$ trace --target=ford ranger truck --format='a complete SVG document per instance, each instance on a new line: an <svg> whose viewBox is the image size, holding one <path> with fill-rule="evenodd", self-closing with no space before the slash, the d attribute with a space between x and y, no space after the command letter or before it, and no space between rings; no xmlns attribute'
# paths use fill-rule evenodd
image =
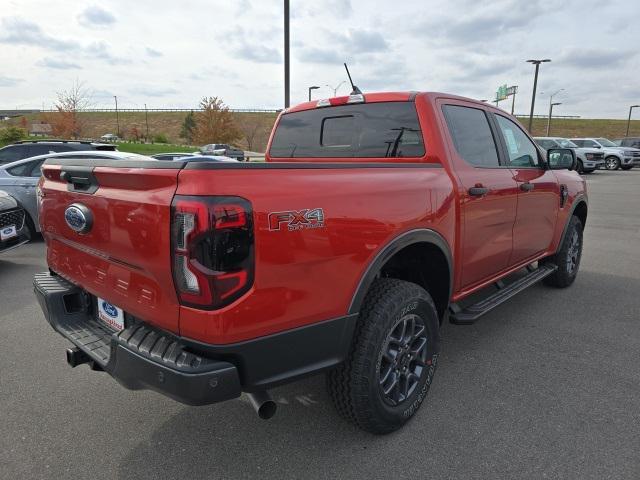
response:
<svg viewBox="0 0 640 480"><path fill-rule="evenodd" d="M39 208L49 270L34 277L35 293L50 325L74 345L67 352L67 363L105 371L128 389L150 389L192 406L230 400L246 393L261 417L271 417L276 407L267 390L318 372L326 372L328 390L340 415L373 434L393 432L415 416L432 383L440 351L440 329L444 321L466 326L539 280L557 288L571 285L579 270L587 211L586 184L575 171L576 159L572 149L540 150L514 117L485 103L442 93L401 92L356 94L300 104L281 113L273 129L264 163L240 163L171 161L47 160L39 188Z"/></svg>

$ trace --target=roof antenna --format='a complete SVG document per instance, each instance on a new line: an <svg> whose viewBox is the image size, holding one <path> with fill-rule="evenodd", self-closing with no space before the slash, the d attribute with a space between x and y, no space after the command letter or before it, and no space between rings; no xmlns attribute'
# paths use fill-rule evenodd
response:
<svg viewBox="0 0 640 480"><path fill-rule="evenodd" d="M348 77L352 87L352 91L350 95L362 95L362 91L353 83L348 67L346 63L344 63L344 66L346 70Z"/></svg>

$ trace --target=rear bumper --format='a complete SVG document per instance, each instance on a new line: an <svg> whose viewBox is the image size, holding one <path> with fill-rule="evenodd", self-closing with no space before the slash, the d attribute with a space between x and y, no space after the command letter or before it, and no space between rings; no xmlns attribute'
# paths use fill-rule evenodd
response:
<svg viewBox="0 0 640 480"><path fill-rule="evenodd" d="M116 333L94 317L92 297L79 287L54 274L47 272L34 276L34 291L46 318L53 328L90 358L92 367L104 370L128 389L151 389L188 405L201 405L219 402L238 397L242 391L259 392L313 374L341 363L348 354L358 314L325 321L240 343L219 345L203 344L156 328L140 320L125 315L125 330Z"/></svg>
<svg viewBox="0 0 640 480"><path fill-rule="evenodd" d="M34 291L46 318L53 328L89 357L92 367L106 371L126 388L134 390L145 389L154 390L188 405L204 405L236 398L242 393L237 368L231 363L202 357L189 351L179 339L169 334L152 328L142 323L135 323L119 332L114 332L93 318L90 297L77 287L58 276L42 273L34 277Z"/></svg>

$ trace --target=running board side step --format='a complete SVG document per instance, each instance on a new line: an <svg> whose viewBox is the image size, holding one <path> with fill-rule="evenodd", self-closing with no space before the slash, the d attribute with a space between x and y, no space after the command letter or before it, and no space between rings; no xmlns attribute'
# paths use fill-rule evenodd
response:
<svg viewBox="0 0 640 480"><path fill-rule="evenodd" d="M503 282L499 280L495 285L498 289L495 293L480 301L463 309L456 304L450 305L450 314L449 318L451 323L459 325L468 325L472 324L482 316L524 290L540 281L553 273L558 269L557 265L547 263L534 269L530 266L526 267L529 273L510 284L505 286Z"/></svg>

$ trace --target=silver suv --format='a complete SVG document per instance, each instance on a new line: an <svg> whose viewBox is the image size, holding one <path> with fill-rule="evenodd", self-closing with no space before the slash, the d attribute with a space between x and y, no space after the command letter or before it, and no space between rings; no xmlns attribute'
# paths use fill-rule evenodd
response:
<svg viewBox="0 0 640 480"><path fill-rule="evenodd" d="M553 148L570 148L574 150L577 160L577 169L578 173L590 173L604 166L605 162L604 158L604 154L601 150L594 148L582 148L566 138L556 137L534 137L535 142L540 146L546 150Z"/></svg>
<svg viewBox="0 0 640 480"><path fill-rule="evenodd" d="M633 168L634 163L640 165L640 149L636 149L627 147L621 147L606 138L572 138L571 141L581 147L584 147L600 149L604 154L605 158L605 168L608 170L616 170L620 168L627 170Z"/></svg>

